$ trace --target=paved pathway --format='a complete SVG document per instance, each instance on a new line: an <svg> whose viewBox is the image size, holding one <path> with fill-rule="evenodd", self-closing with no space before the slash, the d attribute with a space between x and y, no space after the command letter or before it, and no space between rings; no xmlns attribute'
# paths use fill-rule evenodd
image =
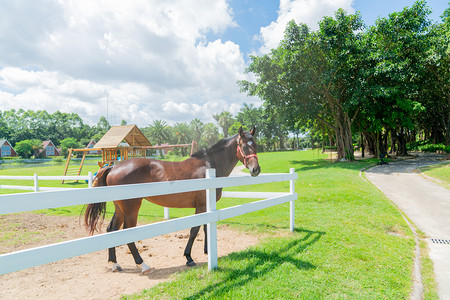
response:
<svg viewBox="0 0 450 300"><path fill-rule="evenodd" d="M441 244L433 242L432 239L438 239L446 242L450 242L450 190L427 179L420 175L418 169L420 167L436 164L442 162L443 156L431 154L420 154L415 159L411 159L390 163L386 165L377 166L365 171L366 177L388 197L414 222L417 227L427 235L427 240L430 251L430 257L434 263L434 268L438 285L438 292L441 300L450 299L450 244Z"/></svg>

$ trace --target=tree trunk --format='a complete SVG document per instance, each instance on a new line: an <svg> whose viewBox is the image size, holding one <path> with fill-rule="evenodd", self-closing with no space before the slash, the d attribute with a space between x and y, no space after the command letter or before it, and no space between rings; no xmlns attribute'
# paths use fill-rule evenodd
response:
<svg viewBox="0 0 450 300"><path fill-rule="evenodd" d="M354 161L354 156L353 143L352 138L351 123L346 113L341 113L342 118L336 120L337 126L334 127L336 138L336 144L337 148L338 156L337 160L339 161L343 160Z"/></svg>
<svg viewBox="0 0 450 300"><path fill-rule="evenodd" d="M364 149L365 151L364 140L364 136L362 132L360 134L360 140L361 154L363 159L365 156Z"/></svg>
<svg viewBox="0 0 450 300"><path fill-rule="evenodd" d="M408 155L407 152L406 145L406 141L404 133L404 129L405 128L401 127L400 131L397 135L398 144L397 155L401 156L405 156Z"/></svg>
<svg viewBox="0 0 450 300"><path fill-rule="evenodd" d="M365 137L367 148L366 148L371 155L376 155L376 138L374 133L363 132L364 137Z"/></svg>
<svg viewBox="0 0 450 300"><path fill-rule="evenodd" d="M391 148L389 153L392 154L394 154L396 150L396 145L395 134L392 129L390 132L391 134Z"/></svg>
<svg viewBox="0 0 450 300"><path fill-rule="evenodd" d="M284 137L282 134L279 138L280 150L284 150L285 148Z"/></svg>

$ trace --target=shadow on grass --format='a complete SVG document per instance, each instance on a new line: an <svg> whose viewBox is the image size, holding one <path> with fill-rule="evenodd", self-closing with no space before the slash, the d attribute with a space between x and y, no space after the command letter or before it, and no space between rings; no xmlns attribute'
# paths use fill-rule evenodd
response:
<svg viewBox="0 0 450 300"><path fill-rule="evenodd" d="M293 160L289 161L290 165L295 167L295 172L302 171L315 170L319 169L338 168L350 170L359 170L363 167L371 163L373 160L367 160L361 161L359 160L351 162L332 162L321 159L315 160Z"/></svg>
<svg viewBox="0 0 450 300"><path fill-rule="evenodd" d="M295 232L304 235L293 240L289 239L280 246L276 246L271 248L267 247L263 249L250 249L228 255L226 260L232 260L232 265L238 265L234 268L220 267L217 272L223 272L225 275L220 282L210 285L185 299L195 299L207 295L212 298L219 297L231 289L235 289L244 286L250 282L262 277L272 272L278 267L287 262L299 270L308 270L315 269L316 266L306 261L301 260L296 257L298 254L303 252L311 245L317 242L325 232L305 230L306 229L295 229ZM241 266L240 262L248 261L245 266Z"/></svg>
<svg viewBox="0 0 450 300"><path fill-rule="evenodd" d="M237 226L237 228L242 227L249 229L265 230L271 230L274 232L281 230L285 230L289 228L289 224L284 225L286 226L281 226L264 223L261 222L257 223L246 223L240 220L238 221L232 221L228 220L220 221L222 222L217 224L221 224L234 226ZM295 231L297 231L296 228Z"/></svg>

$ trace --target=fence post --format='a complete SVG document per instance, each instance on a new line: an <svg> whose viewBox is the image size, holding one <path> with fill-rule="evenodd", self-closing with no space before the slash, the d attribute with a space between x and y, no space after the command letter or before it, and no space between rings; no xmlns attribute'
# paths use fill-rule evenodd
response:
<svg viewBox="0 0 450 300"><path fill-rule="evenodd" d="M89 176L88 181L88 187L91 188L92 188L93 184L93 176L92 172L88 172L88 178Z"/></svg>
<svg viewBox="0 0 450 300"><path fill-rule="evenodd" d="M208 269L209 271L217 269L218 265L217 250L217 226L216 222L212 222L207 224L207 240L208 262ZM215 188L211 189L206 189L206 198L207 212L216 211L216 189ZM216 178L216 169L206 169L206 178Z"/></svg>
<svg viewBox="0 0 450 300"><path fill-rule="evenodd" d="M34 173L34 192L38 192L39 189L38 184L38 177L37 173Z"/></svg>
<svg viewBox="0 0 450 300"><path fill-rule="evenodd" d="M293 232L295 227L295 200L291 200L290 203L290 231ZM291 194L295 193L295 180L290 180L290 192ZM295 173L295 169L294 168L290 168L290 174L294 174Z"/></svg>
<svg viewBox="0 0 450 300"><path fill-rule="evenodd" d="M164 207L164 219L169 220L170 216L169 215L169 209L168 207Z"/></svg>

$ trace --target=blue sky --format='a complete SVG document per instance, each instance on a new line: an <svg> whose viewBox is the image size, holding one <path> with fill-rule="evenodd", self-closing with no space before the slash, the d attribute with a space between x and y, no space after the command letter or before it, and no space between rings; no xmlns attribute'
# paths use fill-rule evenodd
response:
<svg viewBox="0 0 450 300"><path fill-rule="evenodd" d="M282 37L286 23L291 20L304 23L314 30L319 20L341 8L350 13L360 11L365 23L370 26L379 17L386 17L392 12L414 4L409 0L357 0L285 0L279 1L257 0L175 0L171 1L145 0L124 1L120 0L33 0L0 1L0 111L14 109L59 111L79 114L88 125L96 124L101 116L107 116L110 123L115 126L125 119L129 124L145 126L158 119L169 123L188 122L196 117L205 122L214 122L212 115L225 110L236 114L244 103L260 106L261 100L241 93L236 82L243 79L253 80L252 75L244 72L249 62L249 55L260 55L277 46ZM428 4L433 12L431 17L435 22L449 5L443 0L428 0Z"/></svg>
<svg viewBox="0 0 450 300"><path fill-rule="evenodd" d="M262 46L261 41L255 38L259 33L261 27L268 26L272 21L276 20L278 15L279 1L261 0L263 1L233 0L229 2L235 12L234 17L238 26L230 28L222 34L215 36L226 40L230 40L240 45L242 52L249 54L255 52ZM361 13L364 23L368 26L374 25L376 19L387 17L390 13L403 10L404 7L413 5L416 2L412 0L361 0L352 2L351 6L353 10L348 10L352 13L358 11ZM440 16L449 5L445 0L428 0L427 4L432 11L430 18L435 22L441 22Z"/></svg>

